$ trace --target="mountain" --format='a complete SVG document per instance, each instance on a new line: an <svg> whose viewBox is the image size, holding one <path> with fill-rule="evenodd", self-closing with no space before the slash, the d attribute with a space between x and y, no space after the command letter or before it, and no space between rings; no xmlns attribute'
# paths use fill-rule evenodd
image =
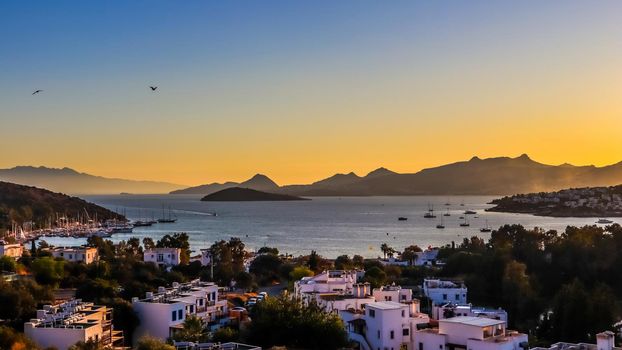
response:
<svg viewBox="0 0 622 350"><path fill-rule="evenodd" d="M611 186L622 183L622 162L604 167L586 166L576 166L566 163L559 165L548 165L534 161L527 154L515 158L501 157L483 159L476 157L467 160L421 170L415 173L396 173L385 168L379 168L361 177L354 173L337 174L311 184L299 185L289 185L280 187L263 175L257 175L252 179L243 183L211 184L174 192L179 193L209 194L227 187L246 187L271 192L300 196L368 196L391 195L499 195L560 190L566 188L578 187ZM268 187L253 187L262 182Z"/></svg>
<svg viewBox="0 0 622 350"><path fill-rule="evenodd" d="M138 194L153 193L167 193L172 190L184 186L170 183L150 181L141 181L112 178L107 178L78 172L69 168L64 168L60 169L56 168L24 166L20 166L9 169L0 169L0 181L5 181L25 185L40 187L59 192L75 194L117 194L123 192Z"/></svg>
<svg viewBox="0 0 622 350"><path fill-rule="evenodd" d="M248 188L232 187L208 195L202 198L201 201L284 201L307 200L309 199L294 196L264 192Z"/></svg>
<svg viewBox="0 0 622 350"><path fill-rule="evenodd" d="M53 192L43 189L4 182L0 182L0 228L5 228L10 227L12 222L19 224L29 221L34 221L40 228L50 217L54 217L57 214L64 216L71 217L83 216L87 213L92 218L96 217L100 220L113 219L111 218L124 219L124 217L104 208L88 202L76 197L72 197L62 194Z"/></svg>
<svg viewBox="0 0 622 350"><path fill-rule="evenodd" d="M317 185L319 184L286 186L281 188L281 193L309 196L362 196L385 195L490 195L548 191L553 191L571 187L602 186L610 186L622 183L622 162L605 167L564 165L558 166L542 164L532 160L528 155L524 154L516 158L502 157L483 159L475 157L467 161L463 161L426 169L410 174L398 174L381 168L357 180L335 186Z"/></svg>
<svg viewBox="0 0 622 350"><path fill-rule="evenodd" d="M198 194L205 195L229 188L236 187L248 188L261 191L275 191L279 190L279 186L276 183L266 176L262 174L255 174L252 178L240 183L235 182L215 183L201 185L173 191L169 194Z"/></svg>

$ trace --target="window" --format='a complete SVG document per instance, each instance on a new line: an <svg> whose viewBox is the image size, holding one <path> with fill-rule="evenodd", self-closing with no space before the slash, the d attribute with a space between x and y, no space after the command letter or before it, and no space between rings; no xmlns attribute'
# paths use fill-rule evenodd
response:
<svg viewBox="0 0 622 350"><path fill-rule="evenodd" d="M401 310L401 313L402 317L405 317L405 310Z"/></svg>
<svg viewBox="0 0 622 350"><path fill-rule="evenodd" d="M369 316L371 317L375 317L375 310L371 309L369 311Z"/></svg>
<svg viewBox="0 0 622 350"><path fill-rule="evenodd" d="M73 255L71 254L69 254L69 259L73 259Z"/></svg>
<svg viewBox="0 0 622 350"><path fill-rule="evenodd" d="M172 311L172 321L176 321L177 319L176 315L177 315L176 311Z"/></svg>
<svg viewBox="0 0 622 350"><path fill-rule="evenodd" d="M439 349L443 350L441 349L443 349L443 345L441 343L439 346Z"/></svg>
<svg viewBox="0 0 622 350"><path fill-rule="evenodd" d="M380 339L380 330L378 330L377 333L377 338Z"/></svg>
<svg viewBox="0 0 622 350"><path fill-rule="evenodd" d="M203 306L204 299L203 301L203 299L199 299L199 306Z"/></svg>
<svg viewBox="0 0 622 350"><path fill-rule="evenodd" d="M183 310L179 309L181 310L178 310L178 319L180 319L180 321L183 317Z"/></svg>
<svg viewBox="0 0 622 350"><path fill-rule="evenodd" d="M191 314L194 313L194 305L190 305L190 312Z"/></svg>
<svg viewBox="0 0 622 350"><path fill-rule="evenodd" d="M457 295L456 293L455 298L456 301L460 299L460 295L458 293Z"/></svg>
<svg viewBox="0 0 622 350"><path fill-rule="evenodd" d="M164 261L164 255L162 254L158 254L157 257L157 261L160 262Z"/></svg>
<svg viewBox="0 0 622 350"><path fill-rule="evenodd" d="M394 332L392 329L390 332L390 339L394 339Z"/></svg>
<svg viewBox="0 0 622 350"><path fill-rule="evenodd" d="M443 294L443 300L447 300L447 294Z"/></svg>
<svg viewBox="0 0 622 350"><path fill-rule="evenodd" d="M407 328L402 330L404 331L402 332L403 336L408 336L409 334L409 329Z"/></svg>
<svg viewBox="0 0 622 350"><path fill-rule="evenodd" d="M418 346L419 350L423 350L423 343L421 342L419 342Z"/></svg>

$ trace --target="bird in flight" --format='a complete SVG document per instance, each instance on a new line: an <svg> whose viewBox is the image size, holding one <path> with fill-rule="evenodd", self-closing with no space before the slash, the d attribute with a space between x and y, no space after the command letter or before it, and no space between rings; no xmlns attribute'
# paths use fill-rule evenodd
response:
<svg viewBox="0 0 622 350"><path fill-rule="evenodd" d="M152 92L153 91L157 91L155 90L159 87L155 86L149 86Z"/></svg>
<svg viewBox="0 0 622 350"><path fill-rule="evenodd" d="M37 94L43 91L43 90L40 89L35 91L31 94L33 95Z"/></svg>

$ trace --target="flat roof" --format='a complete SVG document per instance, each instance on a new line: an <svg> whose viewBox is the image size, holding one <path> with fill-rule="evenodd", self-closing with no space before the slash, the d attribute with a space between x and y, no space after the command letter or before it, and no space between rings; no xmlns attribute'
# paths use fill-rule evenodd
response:
<svg viewBox="0 0 622 350"><path fill-rule="evenodd" d="M385 310L398 309L400 309L406 306L406 305L400 303L389 301L382 301L378 302L375 302L367 304L367 307L372 307Z"/></svg>
<svg viewBox="0 0 622 350"><path fill-rule="evenodd" d="M492 319L484 317L462 316L458 316L456 317L439 320L439 323L444 322L451 323L455 323L469 325L473 326L484 327L502 324L505 324L505 321Z"/></svg>

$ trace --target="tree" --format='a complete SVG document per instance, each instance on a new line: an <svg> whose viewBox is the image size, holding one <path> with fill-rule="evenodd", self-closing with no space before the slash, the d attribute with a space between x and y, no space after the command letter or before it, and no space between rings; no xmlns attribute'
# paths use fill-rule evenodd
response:
<svg viewBox="0 0 622 350"><path fill-rule="evenodd" d="M371 287L377 288L385 284L387 279L387 274L380 268L376 266L369 268L365 273L364 280L368 282L373 286Z"/></svg>
<svg viewBox="0 0 622 350"><path fill-rule="evenodd" d="M81 341L75 344L68 348L68 350L103 350L104 346L99 342L92 339L89 339L87 342Z"/></svg>
<svg viewBox="0 0 622 350"><path fill-rule="evenodd" d="M220 343L232 342L237 341L239 337L239 333L234 329L229 327L223 327L221 328L220 328L215 331L211 340L214 342L222 342Z"/></svg>
<svg viewBox="0 0 622 350"><path fill-rule="evenodd" d="M267 299L256 305L251 312L252 323L249 328L249 340L253 343L266 348L277 345L283 345L289 348L334 350L347 345L347 338L344 325L338 315L331 313L326 313L315 303L304 304L281 294L281 296Z"/></svg>
<svg viewBox="0 0 622 350"><path fill-rule="evenodd" d="M154 240L150 237L145 237L142 242L144 247L144 249L152 249L156 247Z"/></svg>
<svg viewBox="0 0 622 350"><path fill-rule="evenodd" d="M402 253L401 256L402 260L404 260L408 261L411 266L415 264L415 260L416 261L418 256L417 253L422 252L422 250L419 246L415 245L411 245L407 247L406 247Z"/></svg>
<svg viewBox="0 0 622 350"><path fill-rule="evenodd" d="M249 272L255 276L257 280L260 285L266 285L271 283L280 279L279 273L281 267L283 263L281 259L277 256L272 254L264 254L256 257L251 263L249 268Z"/></svg>
<svg viewBox="0 0 622 350"><path fill-rule="evenodd" d="M264 246L265 247L261 247L257 252L259 254L266 254L279 255L279 251L277 248Z"/></svg>
<svg viewBox="0 0 622 350"><path fill-rule="evenodd" d="M4 326L0 326L0 349L21 350L35 350L39 349L35 344L22 333L17 332L12 328Z"/></svg>
<svg viewBox="0 0 622 350"><path fill-rule="evenodd" d="M202 320L198 316L190 315L184 320L183 325L183 329L177 332L175 332L171 338L176 341L203 342L208 340L207 332Z"/></svg>
<svg viewBox="0 0 622 350"><path fill-rule="evenodd" d="M177 248L181 249L181 263L186 265L189 261L190 257L190 252L189 237L187 233L183 232L181 233L167 234L157 241L156 247L161 248Z"/></svg>
<svg viewBox="0 0 622 350"><path fill-rule="evenodd" d="M42 257L34 260L31 265L31 268L35 278L38 282L42 284L53 285L57 285L63 277L64 273L64 260L55 260L50 257Z"/></svg>
<svg viewBox="0 0 622 350"><path fill-rule="evenodd" d="M139 339L137 344L133 350L175 350L175 347L167 344L163 342L156 338L148 336L144 336Z"/></svg>
<svg viewBox="0 0 622 350"><path fill-rule="evenodd" d="M17 264L15 260L8 256L4 255L0 257L0 271L15 272Z"/></svg>
<svg viewBox="0 0 622 350"><path fill-rule="evenodd" d="M320 258L315 250L312 250L310 256L309 254L308 266L311 270L316 272L318 271L319 263Z"/></svg>
<svg viewBox="0 0 622 350"><path fill-rule="evenodd" d="M364 264L365 262L364 258L360 255L354 255L352 259L352 263L354 268L360 269L364 268Z"/></svg>
<svg viewBox="0 0 622 350"><path fill-rule="evenodd" d="M304 277L309 277L314 276L314 272L312 270L305 266L297 266L290 272L289 277L290 275L290 280L295 281L302 279Z"/></svg>
<svg viewBox="0 0 622 350"><path fill-rule="evenodd" d="M335 269L340 270L347 270L351 269L355 266L354 265L352 261L349 257L348 255L341 255L336 258L334 263L335 267Z"/></svg>

